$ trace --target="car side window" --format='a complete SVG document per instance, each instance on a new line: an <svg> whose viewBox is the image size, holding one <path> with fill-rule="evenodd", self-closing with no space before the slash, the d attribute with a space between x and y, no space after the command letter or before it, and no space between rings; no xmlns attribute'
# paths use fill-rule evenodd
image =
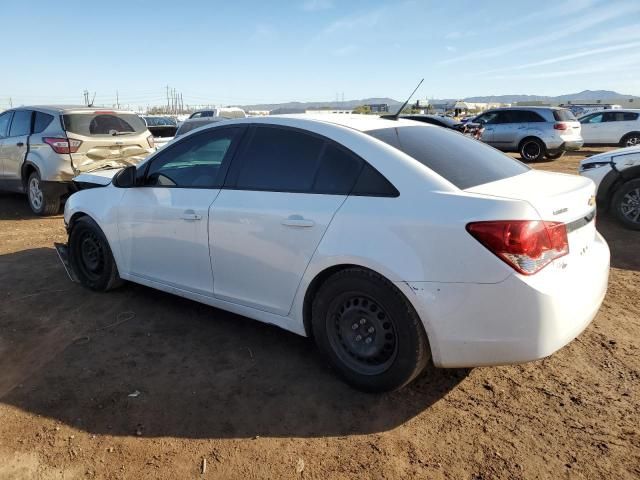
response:
<svg viewBox="0 0 640 480"><path fill-rule="evenodd" d="M638 113L628 112L624 112L623 115L623 120L626 121L634 121L638 120L639 115Z"/></svg>
<svg viewBox="0 0 640 480"><path fill-rule="evenodd" d="M11 118L12 112L6 112L0 115L0 138L2 138L6 137L8 133L8 129Z"/></svg>
<svg viewBox="0 0 640 480"><path fill-rule="evenodd" d="M359 158L347 151L331 143L327 142L323 151L312 189L313 193L348 195L351 191L358 178L364 162Z"/></svg>
<svg viewBox="0 0 640 480"><path fill-rule="evenodd" d="M603 115L602 113L598 113L587 117L582 119L581 123L586 124L592 124L601 123L603 120Z"/></svg>
<svg viewBox="0 0 640 480"><path fill-rule="evenodd" d="M8 136L11 137L29 135L31 130L31 119L32 111L28 110L19 110L14 112L13 119L11 123L9 134Z"/></svg>
<svg viewBox="0 0 640 480"><path fill-rule="evenodd" d="M500 112L489 112L491 113L486 113L477 118L474 123L487 124L493 124L498 123L498 113Z"/></svg>
<svg viewBox="0 0 640 480"><path fill-rule="evenodd" d="M522 114L521 115L521 122L536 123L541 122L545 122L545 119L537 113L533 111L523 111L518 113Z"/></svg>
<svg viewBox="0 0 640 480"><path fill-rule="evenodd" d="M34 118L34 122L33 133L40 133L46 129L53 120L54 118L53 116L45 113L36 111Z"/></svg>
<svg viewBox="0 0 640 480"><path fill-rule="evenodd" d="M239 189L293 192L311 192L324 144L323 139L298 130L268 126L256 126L239 158L237 177L235 187Z"/></svg>
<svg viewBox="0 0 640 480"><path fill-rule="evenodd" d="M218 188L222 186L226 169L232 153L235 141L240 130L239 126L206 131L178 142L154 158L149 166L143 182L144 186L157 187L209 188Z"/></svg>

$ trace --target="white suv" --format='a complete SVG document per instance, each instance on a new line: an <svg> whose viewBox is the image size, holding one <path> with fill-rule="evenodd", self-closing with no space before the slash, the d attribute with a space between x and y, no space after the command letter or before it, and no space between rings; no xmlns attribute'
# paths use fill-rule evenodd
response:
<svg viewBox="0 0 640 480"><path fill-rule="evenodd" d="M640 145L640 110L623 110L617 109L615 110L607 110L596 112L583 116L579 120L582 127L582 135L585 144L596 145L618 145L622 147L627 147Z"/></svg>

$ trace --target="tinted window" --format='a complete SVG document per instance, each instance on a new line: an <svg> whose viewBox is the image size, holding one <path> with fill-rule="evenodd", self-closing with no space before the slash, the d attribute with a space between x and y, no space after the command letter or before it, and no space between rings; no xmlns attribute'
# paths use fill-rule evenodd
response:
<svg viewBox="0 0 640 480"><path fill-rule="evenodd" d="M529 171L529 167L482 143L446 129L436 129L420 126L407 126L368 131L367 133L402 151L428 167L459 188L464 189L478 185L510 177Z"/></svg>
<svg viewBox="0 0 640 480"><path fill-rule="evenodd" d="M7 134L9 123L11 118L12 112L7 112L0 115L0 138L8 136L7 135Z"/></svg>
<svg viewBox="0 0 640 480"><path fill-rule="evenodd" d="M62 115L66 131L85 136L141 133L147 130L146 124L138 115L134 114L107 112L88 112Z"/></svg>
<svg viewBox="0 0 640 480"><path fill-rule="evenodd" d="M522 122L527 122L531 123L540 122L545 122L546 120L539 114L533 111L523 111L521 112L520 113L520 117Z"/></svg>
<svg viewBox="0 0 640 480"><path fill-rule="evenodd" d="M53 116L48 114L36 111L35 114L33 133L40 133L46 129L53 120L54 118Z"/></svg>
<svg viewBox="0 0 640 480"><path fill-rule="evenodd" d="M603 117L603 121L605 122L628 121L632 121L638 119L638 113L626 112L612 111L604 113Z"/></svg>
<svg viewBox="0 0 640 480"><path fill-rule="evenodd" d="M474 123L487 124L493 124L497 123L498 116L499 112L490 112L483 114L478 117L473 121Z"/></svg>
<svg viewBox="0 0 640 480"><path fill-rule="evenodd" d="M576 121L576 117L574 115L570 110L566 109L562 109L558 110L554 110L553 113L554 117L556 121Z"/></svg>
<svg viewBox="0 0 640 480"><path fill-rule="evenodd" d="M338 194L349 194L355 183L362 167L362 160L342 149L332 144L327 143L325 147L313 186L313 193Z"/></svg>
<svg viewBox="0 0 640 480"><path fill-rule="evenodd" d="M307 192L311 191L324 142L323 139L294 130L259 126L255 128L252 136L242 155L236 186L242 189L299 192Z"/></svg>
<svg viewBox="0 0 640 480"><path fill-rule="evenodd" d="M187 133L195 129L208 124L217 122L222 120L211 118L205 118L199 119L195 121L186 121L181 124L176 133L176 137Z"/></svg>
<svg viewBox="0 0 640 480"><path fill-rule="evenodd" d="M240 128L226 128L202 133L186 139L175 144L156 157L150 165L145 178L145 185L159 187L213 188L222 186L226 163L223 163L229 152L233 141Z"/></svg>
<svg viewBox="0 0 640 480"><path fill-rule="evenodd" d="M13 137L14 136L28 135L30 133L31 125L31 117L32 111L24 110L14 111L13 119L11 124L9 136Z"/></svg>
<svg viewBox="0 0 640 480"><path fill-rule="evenodd" d="M351 192L352 195L365 196L382 196L395 197L399 196L399 193L395 187L383 176L369 164L365 164L358 179L356 184Z"/></svg>

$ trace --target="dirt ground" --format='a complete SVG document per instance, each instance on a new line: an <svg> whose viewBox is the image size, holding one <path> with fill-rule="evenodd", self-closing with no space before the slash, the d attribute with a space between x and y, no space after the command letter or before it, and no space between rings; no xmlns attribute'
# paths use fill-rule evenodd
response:
<svg viewBox="0 0 640 480"><path fill-rule="evenodd" d="M94 294L68 281L52 245L66 239L61 216L43 219L29 214L24 197L0 193L0 478L114 478L236 478L379 479L383 478L478 479L640 479L640 299L640 232L626 231L602 213L597 224L612 248L612 266L608 293L598 317L578 339L546 360L518 366L456 370L432 369L403 391L382 396L359 393L343 384L324 363L310 341L257 322L130 283L112 294ZM575 174L580 154L534 167Z"/></svg>

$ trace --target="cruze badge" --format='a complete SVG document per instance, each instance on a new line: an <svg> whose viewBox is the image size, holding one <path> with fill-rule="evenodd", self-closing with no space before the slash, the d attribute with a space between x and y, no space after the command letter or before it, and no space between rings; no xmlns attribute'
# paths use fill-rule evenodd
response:
<svg viewBox="0 0 640 480"><path fill-rule="evenodd" d="M562 209L555 210L553 211L553 215L558 215L564 213L568 211L568 208L560 208Z"/></svg>

